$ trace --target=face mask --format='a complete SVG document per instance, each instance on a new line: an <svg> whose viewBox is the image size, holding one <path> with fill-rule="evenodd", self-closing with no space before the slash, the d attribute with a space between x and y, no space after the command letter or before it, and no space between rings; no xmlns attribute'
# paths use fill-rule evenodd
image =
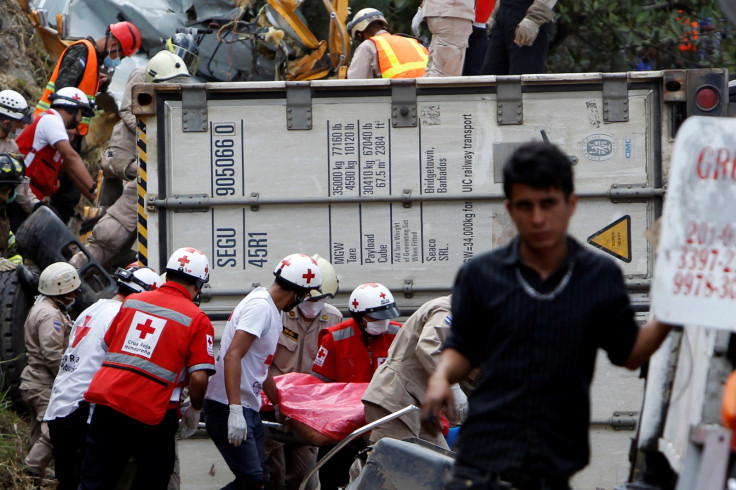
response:
<svg viewBox="0 0 736 490"><path fill-rule="evenodd" d="M75 298L71 298L68 303L64 302L68 300L60 299L54 299L61 310L68 313L71 309L75 302Z"/></svg>
<svg viewBox="0 0 736 490"><path fill-rule="evenodd" d="M295 294L295 298L293 302L285 307L284 307L282 311L287 312L291 311L293 308L298 306L303 301L302 298Z"/></svg>
<svg viewBox="0 0 736 490"><path fill-rule="evenodd" d="M104 65L109 68L113 69L117 68L120 64L121 62L120 58L113 59L109 56L106 56L104 60Z"/></svg>
<svg viewBox="0 0 736 490"><path fill-rule="evenodd" d="M322 310L325 304L326 298L321 299L316 301L307 301L301 302L298 306L299 309L306 318L310 319L314 319Z"/></svg>
<svg viewBox="0 0 736 490"><path fill-rule="evenodd" d="M370 335L381 335L386 332L389 324L389 319L384 320L368 321L365 328L367 333Z"/></svg>

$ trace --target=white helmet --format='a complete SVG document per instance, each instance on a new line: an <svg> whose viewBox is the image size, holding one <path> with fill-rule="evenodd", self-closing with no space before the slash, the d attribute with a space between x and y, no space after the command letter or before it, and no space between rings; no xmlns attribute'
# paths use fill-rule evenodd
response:
<svg viewBox="0 0 736 490"><path fill-rule="evenodd" d="M208 282L209 278L209 263L207 257L200 251L194 248L188 247L184 247L176 250L170 257L166 266L166 272L180 273L196 280L197 287L201 288L202 284Z"/></svg>
<svg viewBox="0 0 736 490"><path fill-rule="evenodd" d="M82 114L86 117L94 117L94 109L87 96L83 91L75 87L64 87L51 94L49 98L51 102L51 107L76 107L82 110Z"/></svg>
<svg viewBox="0 0 736 490"><path fill-rule="evenodd" d="M146 267L141 267L134 265L124 269L120 268L115 273L117 285L130 293L134 293L153 290L157 289L163 283L162 279L153 269Z"/></svg>
<svg viewBox="0 0 736 490"><path fill-rule="evenodd" d="M321 273L322 280L320 290L312 290L310 294L313 299L319 299L323 297L329 297L333 298L336 296L339 286L339 281L334 268L330 262L322 257L318 254L311 256L316 262Z"/></svg>
<svg viewBox="0 0 736 490"><path fill-rule="evenodd" d="M302 291L307 292L313 290L319 290L322 283L322 273L315 259L305 254L298 253L289 255L280 261L274 271L276 277L278 282L284 282L298 291Z"/></svg>
<svg viewBox="0 0 736 490"><path fill-rule="evenodd" d="M348 307L351 314L354 318L369 315L377 320L389 319L398 317L400 313L396 306L392 293L384 285L377 283L364 283L353 290L350 297Z"/></svg>
<svg viewBox="0 0 736 490"><path fill-rule="evenodd" d="M168 81L177 78L189 78L189 72L186 63L178 56L172 52L167 50L162 50L152 57L146 66L145 71L145 79L147 83Z"/></svg>
<svg viewBox="0 0 736 490"><path fill-rule="evenodd" d="M352 20L346 26L351 38L355 38L358 32L362 32L373 22L378 21L382 21L387 29L388 24L382 12L373 8L363 8L354 15Z"/></svg>
<svg viewBox="0 0 736 490"><path fill-rule="evenodd" d="M81 282L75 267L66 262L57 262L51 264L42 271L39 278L39 284L38 289L41 294L48 296L58 296L70 293L80 288Z"/></svg>
<svg viewBox="0 0 736 490"><path fill-rule="evenodd" d="M0 93L0 115L9 117L9 118L17 120L23 120L28 112L28 105L26 99L19 93L13 90L2 90Z"/></svg>

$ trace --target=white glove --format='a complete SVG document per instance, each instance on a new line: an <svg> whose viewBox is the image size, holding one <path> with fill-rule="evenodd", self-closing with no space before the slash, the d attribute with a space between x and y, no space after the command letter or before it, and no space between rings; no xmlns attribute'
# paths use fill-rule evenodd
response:
<svg viewBox="0 0 736 490"><path fill-rule="evenodd" d="M424 18L423 11L422 7L418 7L417 11L412 20L411 25L412 31L416 37L420 37L420 26Z"/></svg>
<svg viewBox="0 0 736 490"><path fill-rule="evenodd" d="M516 33L514 43L521 47L532 45L538 34L540 26L533 21L525 17L518 25L516 29Z"/></svg>
<svg viewBox="0 0 736 490"><path fill-rule="evenodd" d="M197 431L201 410L194 409L190 404L184 411L180 424L180 437L184 439L192 436Z"/></svg>
<svg viewBox="0 0 736 490"><path fill-rule="evenodd" d="M230 404L229 407L230 413L228 419L228 441L237 448L247 436L247 425L243 413L243 409L241 405Z"/></svg>
<svg viewBox="0 0 736 490"><path fill-rule="evenodd" d="M467 417L468 402L466 394L464 393L459 384L455 384L451 386L453 396L455 413L455 419L454 423L458 425L462 424Z"/></svg>
<svg viewBox="0 0 736 490"><path fill-rule="evenodd" d="M17 264L6 258L2 257L0 257L0 272L13 270L16 268Z"/></svg>

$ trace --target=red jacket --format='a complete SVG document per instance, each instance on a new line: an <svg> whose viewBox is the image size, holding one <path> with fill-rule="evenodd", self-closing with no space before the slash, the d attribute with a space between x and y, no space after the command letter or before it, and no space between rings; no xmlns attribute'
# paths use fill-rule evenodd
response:
<svg viewBox="0 0 736 490"><path fill-rule="evenodd" d="M376 370L387 358L389 348L401 325L397 322L390 322L387 332L379 336L365 336L368 340L368 346L363 342L364 335L354 319L349 319L337 325L322 330L319 335L319 342L320 346L311 371L325 381L344 382L370 382L372 375Z"/></svg>
<svg viewBox="0 0 736 490"><path fill-rule="evenodd" d="M191 300L188 292L182 286L169 281L157 290L131 295L127 297L106 335L104 341L108 349L103 365L94 377L85 396L86 401L108 406L134 419L155 426L163 420L172 394L185 368L187 374L199 370L205 370L214 375L214 360L213 355L214 333L210 320Z"/></svg>

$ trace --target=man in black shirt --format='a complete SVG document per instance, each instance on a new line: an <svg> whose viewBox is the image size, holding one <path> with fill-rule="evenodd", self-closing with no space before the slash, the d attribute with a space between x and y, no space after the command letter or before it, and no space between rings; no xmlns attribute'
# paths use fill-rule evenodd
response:
<svg viewBox="0 0 736 490"><path fill-rule="evenodd" d="M482 376L469 401L469 415L459 435L458 455L448 489L569 489L568 479L588 463L589 390L598 347L605 349L612 363L636 370L660 345L672 327L655 320L638 329L620 270L611 260L583 246L567 234L568 224L577 204L570 161L556 146L546 143L529 143L519 148L504 166L504 189L507 211L517 227L518 236L507 246L480 256L461 267L455 282L452 305L453 324L436 371L429 380L421 418L427 430L438 430L438 412L443 406L452 411L450 388L475 366L481 366Z"/></svg>

